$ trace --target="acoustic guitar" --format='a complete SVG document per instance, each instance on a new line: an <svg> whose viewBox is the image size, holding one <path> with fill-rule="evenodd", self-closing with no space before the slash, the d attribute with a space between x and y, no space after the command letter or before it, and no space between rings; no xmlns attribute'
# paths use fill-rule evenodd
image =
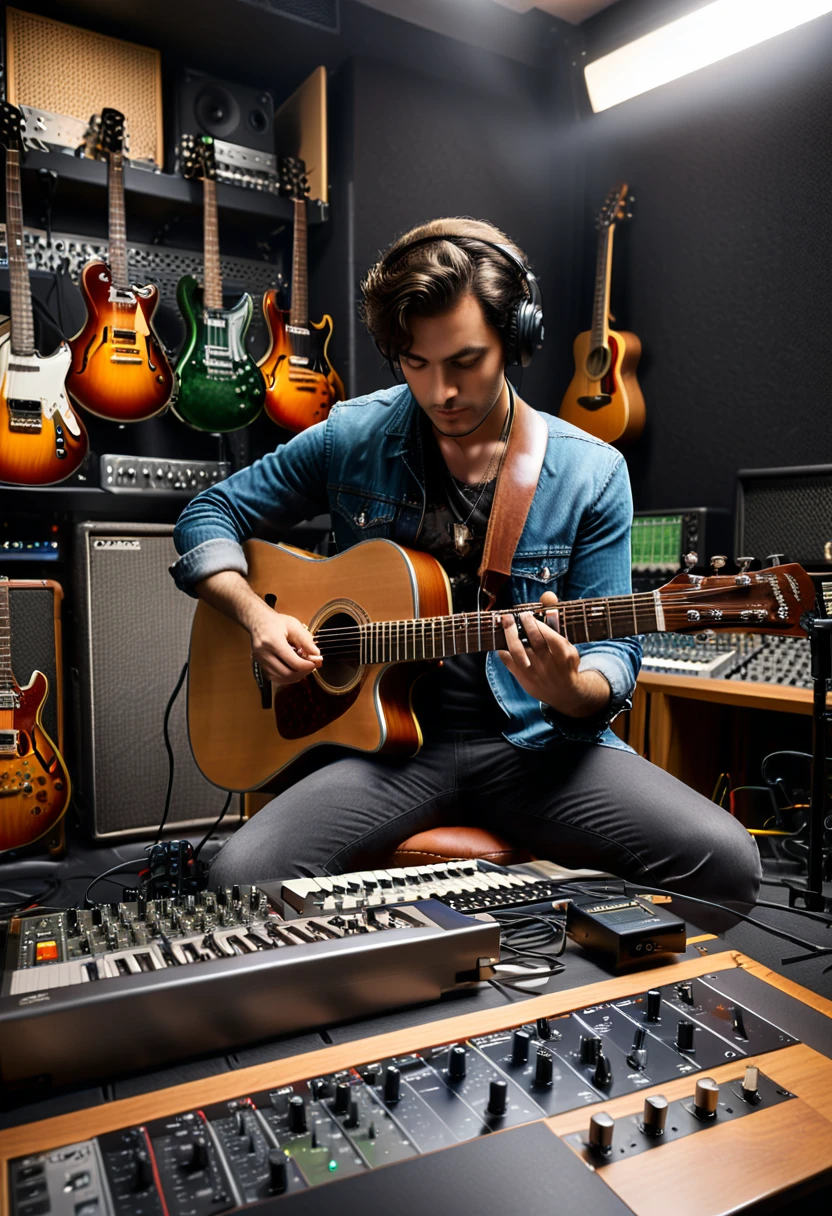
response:
<svg viewBox="0 0 832 1216"><path fill-rule="evenodd" d="M219 244L216 187L216 168L212 137L183 135L180 144L183 176L203 181L204 221L204 288L190 275L183 276L177 284L177 300L186 328L186 337L176 365L177 391L173 409L179 418L196 429L212 432L229 432L248 426L262 411L265 387L255 360L246 350L245 341L253 313L252 297L245 292L231 309L224 308Z"/></svg>
<svg viewBox="0 0 832 1216"><path fill-rule="evenodd" d="M191 634L187 717L193 756L206 779L224 788L242 791L260 788L300 755L319 744L337 744L366 752L415 754L421 746L421 730L410 705L411 688L428 663L453 655L506 648L499 612L453 613L450 584L442 566L429 554L407 550L387 540L369 540L327 559L287 546L253 540L245 543L250 585L272 608L307 623L323 656L322 666L297 684L273 687L252 659L249 632L202 601L197 604ZM574 643L660 631L695 633L706 629L761 632L802 637L801 617L814 607L814 585L800 566L791 564L734 576L680 575L655 592L560 603L558 607L560 633ZM512 613L530 609L539 619L544 611L539 603L513 606Z"/></svg>
<svg viewBox="0 0 832 1216"><path fill-rule="evenodd" d="M74 402L95 415L121 423L141 421L157 415L168 406L174 387L173 372L151 323L160 299L156 285L137 286L130 283L127 258L124 189L125 133L124 116L115 109L105 108L92 128L91 146L94 156L108 162L109 222L109 264L95 258L83 267L79 284L88 317L78 334L71 340L72 362L66 386Z"/></svg>
<svg viewBox="0 0 832 1216"><path fill-rule="evenodd" d="M43 486L62 481L76 472L86 456L89 442L85 428L71 407L64 387L72 353L64 340L50 356L43 356L36 350L29 275L26 253L21 194L22 118L20 109L0 101L0 141L6 150L6 222L11 310L10 328L0 330L0 481L27 486Z"/></svg>
<svg viewBox="0 0 832 1216"><path fill-rule="evenodd" d="M32 674L29 684L22 688L16 682L11 665L11 637L8 578L0 577L0 853L30 844L50 831L62 817L68 807L71 793L70 779L63 759L41 724L41 712L48 696L49 688L46 676L37 670Z"/></svg>
<svg viewBox="0 0 832 1216"><path fill-rule="evenodd" d="M310 322L308 304L307 235L306 195L309 189L303 161L287 157L279 161L280 192L293 199L294 215L291 306L288 314L280 310L277 290L266 291L263 301L263 314L270 337L270 347L259 364L266 386L265 410L278 426L297 433L326 418L333 404L344 399L343 383L329 361L328 349L333 330L332 318L327 314L318 322Z"/></svg>
<svg viewBox="0 0 832 1216"><path fill-rule="evenodd" d="M560 417L608 443L626 443L638 438L645 424L645 404L636 376L636 369L641 353L641 343L634 333L610 330L610 293L613 241L616 224L627 216L627 184L621 184L610 192L597 218L598 238L592 329L578 335L573 346L575 372L559 411Z"/></svg>

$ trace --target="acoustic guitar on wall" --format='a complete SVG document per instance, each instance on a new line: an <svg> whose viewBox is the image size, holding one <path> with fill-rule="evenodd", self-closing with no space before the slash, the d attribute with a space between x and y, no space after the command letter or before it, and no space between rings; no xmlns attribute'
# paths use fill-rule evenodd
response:
<svg viewBox="0 0 832 1216"><path fill-rule="evenodd" d="M124 117L117 109L105 108L92 128L91 143L94 156L108 162L109 220L109 247L108 264L95 258L84 266L79 284L88 315L81 331L71 340L72 362L66 386L74 402L94 414L121 423L141 421L160 413L168 404L173 391L173 372L151 323L160 298L156 285L137 286L130 283L128 270L124 191L125 132Z"/></svg>
<svg viewBox="0 0 832 1216"><path fill-rule="evenodd" d="M277 425L296 433L326 418L333 404L345 398L343 384L330 363L327 352L333 329L332 318L327 314L317 323L309 320L308 295L306 195L308 187L303 160L286 157L279 161L280 191L293 199L294 215L291 307L288 314L280 310L277 290L266 291L263 301L263 314L270 336L270 348L259 364L266 386L265 410Z"/></svg>
<svg viewBox="0 0 832 1216"><path fill-rule="evenodd" d="M610 330L610 290L614 232L617 223L628 216L628 185L620 184L610 192L597 218L598 238L592 329L578 335L573 345L575 372L558 413L561 418L606 442L623 444L637 439L643 430L645 419L645 404L635 373L641 353L641 344L635 333Z"/></svg>
<svg viewBox="0 0 832 1216"><path fill-rule="evenodd" d="M26 486L42 486L60 482L76 472L86 456L89 442L85 428L70 406L65 383L71 359L70 347L62 340L54 352L46 357L36 350L29 272L26 253L21 194L22 118L20 109L0 101L0 143L6 148L6 223L11 311L10 326L0 326L0 481Z"/></svg>
<svg viewBox="0 0 832 1216"><path fill-rule="evenodd" d="M42 672L35 671L26 687L18 686L11 667L11 635L8 579L0 576L0 853L30 844L49 832L63 816L69 804L71 790L69 776L62 756L42 727L41 711L49 692L48 680Z"/></svg>

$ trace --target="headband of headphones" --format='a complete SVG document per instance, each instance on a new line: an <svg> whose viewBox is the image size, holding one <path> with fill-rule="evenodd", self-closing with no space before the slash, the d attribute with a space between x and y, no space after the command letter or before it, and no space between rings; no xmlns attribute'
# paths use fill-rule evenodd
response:
<svg viewBox="0 0 832 1216"><path fill-rule="evenodd" d="M419 246L447 239L453 243L470 240L489 247L501 254L520 274L527 286L529 300L532 305L542 308L542 297L536 277L520 256L507 245L491 241L487 239L460 233L438 233L431 235L417 238L384 257L381 264L383 268L388 269L403 257Z"/></svg>

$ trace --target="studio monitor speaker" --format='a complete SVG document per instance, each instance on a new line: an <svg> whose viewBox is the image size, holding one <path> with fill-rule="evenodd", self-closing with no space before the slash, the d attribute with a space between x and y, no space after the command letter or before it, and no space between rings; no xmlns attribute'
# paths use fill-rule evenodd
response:
<svg viewBox="0 0 832 1216"><path fill-rule="evenodd" d="M225 81L194 71L186 70L178 83L177 134L209 135L218 140L262 152L274 154L274 100L269 92Z"/></svg>
<svg viewBox="0 0 832 1216"><path fill-rule="evenodd" d="M792 467L740 470L737 477L736 522L736 554L756 556L765 564L766 555L782 552L788 561L798 562L811 572L832 572L832 464Z"/></svg>
<svg viewBox="0 0 832 1216"><path fill-rule="evenodd" d="M78 624L76 684L77 732L81 741L76 787L81 813L96 839L147 835L156 829L164 807L169 768L163 735L164 711L188 656L190 628L196 601L177 590L167 568L176 560L172 525L88 522L76 525L74 571ZM169 735L176 763L168 826L182 830L210 824L222 809L224 793L204 780L191 757L186 724L186 691L183 687L170 716Z"/></svg>

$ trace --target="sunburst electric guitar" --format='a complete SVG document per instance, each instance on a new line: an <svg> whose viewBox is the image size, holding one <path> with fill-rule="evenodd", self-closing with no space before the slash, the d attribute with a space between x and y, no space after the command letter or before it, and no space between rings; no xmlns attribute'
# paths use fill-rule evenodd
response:
<svg viewBox="0 0 832 1216"><path fill-rule="evenodd" d="M0 481L27 486L41 486L61 482L78 470L87 452L88 440L85 428L70 406L64 385L72 356L68 344L62 341L52 354L44 357L36 350L28 265L26 257L21 195L22 115L17 108L0 101L0 141L6 149L6 220L11 310L10 328L0 335Z"/></svg>
<svg viewBox="0 0 832 1216"><path fill-rule="evenodd" d="M249 425L261 412L265 393L264 383L256 362L246 349L245 341L253 313L252 297L245 292L231 309L224 309L219 244L214 150L212 138L183 135L180 144L182 171L185 178L202 179L204 202L204 285L201 289L193 276L182 276L177 286L177 300L186 328L186 338L176 365L177 393L173 408L179 417L194 428L211 432L230 432Z"/></svg>
<svg viewBox="0 0 832 1216"><path fill-rule="evenodd" d="M41 711L49 692L47 677L37 670L32 674L29 684L22 688L16 682L11 665L11 638L8 579L0 577L0 853L27 845L49 832L66 812L71 793L69 776L62 756L41 725Z"/></svg>
<svg viewBox="0 0 832 1216"><path fill-rule="evenodd" d="M558 416L609 443L627 443L639 437L645 424L645 404L636 376L636 369L641 353L641 343L634 333L610 330L610 288L614 232L617 223L627 216L628 186L622 183L611 191L597 219L598 241L592 329L579 334L574 343L575 373L562 402Z"/></svg>
<svg viewBox="0 0 832 1216"><path fill-rule="evenodd" d="M453 613L450 585L442 567L429 554L406 550L387 540L370 540L328 559L258 540L245 544L251 587L274 609L307 623L323 656L323 666L296 684L273 687L252 659L249 633L201 600L197 605L191 633L188 698L190 742L195 761L208 780L229 790L262 788L304 751L320 744L337 744L367 752L414 754L421 745L421 731L410 706L410 690L427 663L452 655L506 648L500 612ZM681 574L657 591L558 604L560 632L573 643L663 631L694 633L706 629L760 632L802 637L801 617L815 606L814 584L801 567L790 563L746 575L702 577ZM540 602L511 609L514 614L525 608L541 616Z"/></svg>
<svg viewBox="0 0 832 1216"><path fill-rule="evenodd" d="M333 404L344 399L343 383L328 359L328 348L333 328L331 316L325 315L320 322L310 322L308 312L307 237L306 195L308 191L304 162L294 158L283 158L279 163L280 191L293 199L294 215L291 307L288 314L280 310L277 290L266 291L263 301L264 317L271 339L268 351L259 364L266 386L265 410L277 425L296 433L326 418Z"/></svg>
<svg viewBox="0 0 832 1216"><path fill-rule="evenodd" d="M160 413L168 405L173 391L173 372L151 323L160 298L156 285L137 286L130 283L128 270L124 194L125 127L122 113L106 107L92 129L91 143L94 156L108 162L109 216L109 264L97 259L87 263L81 272L80 289L88 312L84 326L70 343L73 358L66 386L74 402L95 415L122 423L141 421Z"/></svg>

